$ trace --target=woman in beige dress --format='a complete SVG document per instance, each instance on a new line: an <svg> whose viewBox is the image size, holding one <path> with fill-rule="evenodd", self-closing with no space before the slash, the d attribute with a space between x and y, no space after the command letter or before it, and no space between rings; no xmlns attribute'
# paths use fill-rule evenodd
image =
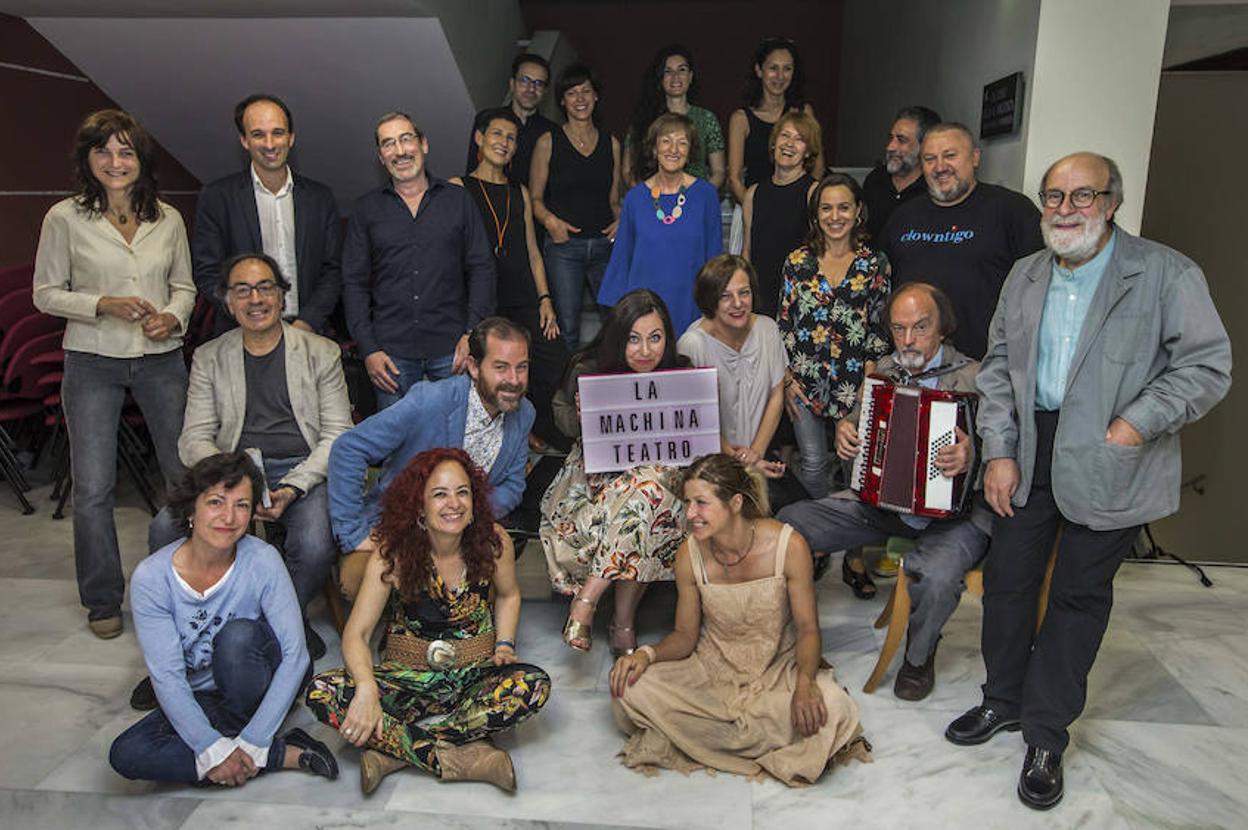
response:
<svg viewBox="0 0 1248 830"><path fill-rule="evenodd" d="M656 645L646 645L617 661L609 677L616 721L628 737L622 753L624 764L636 768L667 767L687 772L702 766L749 776L768 774L789 786L814 783L831 761L870 760L869 746L861 736L857 707L822 660L810 552L804 540L788 526L767 517L766 491L760 476L729 455L719 454L701 458L685 473L683 491L690 534L678 550L675 566L678 595L675 629Z"/></svg>

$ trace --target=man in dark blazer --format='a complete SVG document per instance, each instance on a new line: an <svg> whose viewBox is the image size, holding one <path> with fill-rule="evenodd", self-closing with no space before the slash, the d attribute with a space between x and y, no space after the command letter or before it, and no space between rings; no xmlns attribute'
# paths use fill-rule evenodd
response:
<svg viewBox="0 0 1248 830"><path fill-rule="evenodd" d="M192 242L194 280L200 293L215 298L222 263L239 252L262 251L275 259L285 274L295 275L282 312L283 319L306 331L321 332L338 302L341 289L340 259L341 247L340 221L334 196L327 186L292 172L287 159L296 139L290 109L276 96L256 93L236 105L234 117L241 144L252 160L246 169L208 184L200 194ZM214 326L214 337L236 325L233 315L218 300Z"/></svg>

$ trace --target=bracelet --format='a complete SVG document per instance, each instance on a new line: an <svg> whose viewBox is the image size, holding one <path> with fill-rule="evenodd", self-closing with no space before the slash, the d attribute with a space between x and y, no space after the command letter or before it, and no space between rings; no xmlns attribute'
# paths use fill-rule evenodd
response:
<svg viewBox="0 0 1248 830"><path fill-rule="evenodd" d="M646 654L648 656L650 665L657 662L657 654L653 646L646 644L648 645L643 645L637 648L637 652Z"/></svg>
<svg viewBox="0 0 1248 830"><path fill-rule="evenodd" d="M551 300L553 304L550 293L540 295L537 299L538 303L544 300Z"/></svg>
<svg viewBox="0 0 1248 830"><path fill-rule="evenodd" d="M506 639L496 639L495 644L495 649L496 649L502 646L505 646L515 651L515 645L514 641Z"/></svg>

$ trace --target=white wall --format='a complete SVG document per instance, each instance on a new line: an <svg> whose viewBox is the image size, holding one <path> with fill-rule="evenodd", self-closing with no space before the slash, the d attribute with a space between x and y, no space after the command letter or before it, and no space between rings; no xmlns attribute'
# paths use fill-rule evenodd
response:
<svg viewBox="0 0 1248 830"><path fill-rule="evenodd" d="M1013 136L985 140L980 171L981 180L1019 189L1024 181L1024 156L1036 39L1042 0L918 0L847 0L844 6L840 99L835 166L870 166L881 157L893 114L903 105L920 104L934 108L947 120L962 121L978 134L983 85L1018 71L1025 73L1023 130Z"/></svg>
<svg viewBox="0 0 1248 830"><path fill-rule="evenodd" d="M1090 150L1112 157L1122 169L1126 198L1117 215L1117 222L1129 232L1139 233L1170 0L1042 0L1034 54L1034 67L1022 186L1023 192L1030 194L1039 191L1043 173L1052 162L1073 151Z"/></svg>

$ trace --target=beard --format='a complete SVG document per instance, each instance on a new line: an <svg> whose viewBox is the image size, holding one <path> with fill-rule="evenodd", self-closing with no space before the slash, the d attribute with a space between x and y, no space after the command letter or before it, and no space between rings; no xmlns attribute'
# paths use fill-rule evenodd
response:
<svg viewBox="0 0 1248 830"><path fill-rule="evenodd" d="M967 194L971 188L971 181L967 179L961 179L955 177L947 188L942 190L929 181L928 188L929 194L933 201L940 203L947 203L956 202Z"/></svg>
<svg viewBox="0 0 1248 830"><path fill-rule="evenodd" d="M1099 213L1092 217L1077 214L1067 217L1052 216L1043 218L1041 224L1042 235L1046 246L1060 258L1067 261L1081 263L1086 261L1094 256L1107 227L1107 221L1104 213Z"/></svg>
<svg viewBox="0 0 1248 830"><path fill-rule="evenodd" d="M502 412L512 412L518 409L525 393L527 387L523 384L500 383L492 387L486 387L482 383L478 388L478 393L484 403ZM504 399L499 398L499 392L511 393L515 395L514 400Z"/></svg>
<svg viewBox="0 0 1248 830"><path fill-rule="evenodd" d="M910 373L914 373L922 370L926 365L928 360L920 350L914 349L904 349L897 352L897 361L900 366Z"/></svg>
<svg viewBox="0 0 1248 830"><path fill-rule="evenodd" d="M908 173L915 168L918 163L919 157L918 150L910 154L906 154L886 151L885 160L885 168L887 173L894 176L900 175Z"/></svg>

